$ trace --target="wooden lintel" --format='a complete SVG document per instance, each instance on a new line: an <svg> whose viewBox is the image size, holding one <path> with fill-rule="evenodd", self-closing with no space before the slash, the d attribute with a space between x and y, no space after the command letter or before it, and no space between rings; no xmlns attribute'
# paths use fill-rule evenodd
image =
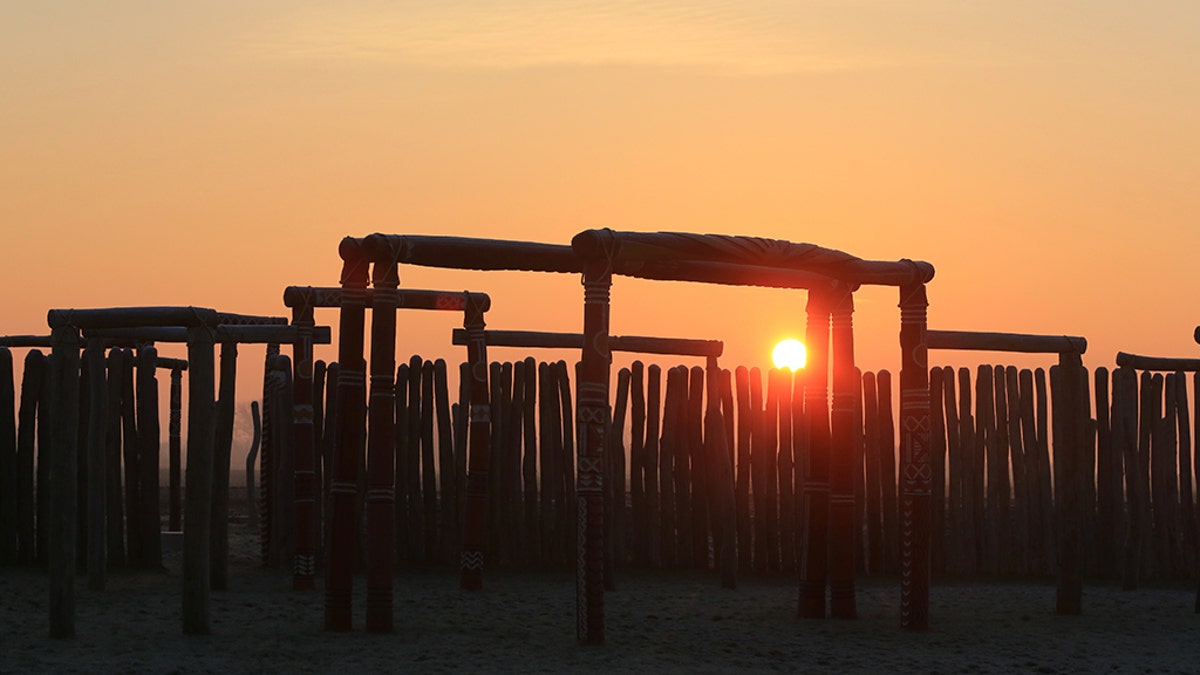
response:
<svg viewBox="0 0 1200 675"><path fill-rule="evenodd" d="M51 329L72 326L83 330L99 328L123 328L169 326L185 327L192 326L217 326L220 322L220 314L213 309L186 306L188 307L132 307L85 309L50 309L46 318Z"/></svg>
<svg viewBox="0 0 1200 675"><path fill-rule="evenodd" d="M453 311L462 311L469 301L480 305L485 312L490 309L490 298L486 293L444 291L416 289L398 289L390 292L396 293L396 309L407 309ZM340 308L344 290L339 287L320 287L288 286L284 292L284 305L290 308L308 307L317 308ZM365 289L366 306L371 307L376 291L372 289Z"/></svg>
<svg viewBox="0 0 1200 675"><path fill-rule="evenodd" d="M579 273L583 271L582 263L576 256L571 246L541 243L461 237L386 234L376 233L363 238L362 250L367 259L377 264L409 264L431 267L482 270L512 270L566 273Z"/></svg>
<svg viewBox="0 0 1200 675"><path fill-rule="evenodd" d="M632 336L609 336L608 341L610 350L615 352L646 353L719 358L723 352L723 342L718 340ZM583 335L579 333L524 331L487 330L483 333L488 347L509 347L567 349L581 349L583 345ZM453 329L452 342L456 345L467 345L467 335L465 329Z"/></svg>
<svg viewBox="0 0 1200 675"><path fill-rule="evenodd" d="M1118 366L1140 370L1174 372L1200 372L1200 358L1154 357L1118 352L1116 356L1116 362Z"/></svg>
<svg viewBox="0 0 1200 675"><path fill-rule="evenodd" d="M289 344L295 342L299 335L296 326L274 324L270 325L221 325L212 328L214 342L233 342L241 344ZM188 339L186 328L174 326L160 326L158 327L112 328L100 328L87 330L83 333L86 338L111 339L129 339L143 342L186 343ZM313 344L331 344L331 330L329 326L315 326L311 328Z"/></svg>
<svg viewBox="0 0 1200 675"><path fill-rule="evenodd" d="M927 349L996 351L1002 352L1041 353L1056 354L1070 352L1081 354L1086 353L1087 343L1084 337L1061 335L1038 335L1006 333L940 330L928 330L926 335Z"/></svg>

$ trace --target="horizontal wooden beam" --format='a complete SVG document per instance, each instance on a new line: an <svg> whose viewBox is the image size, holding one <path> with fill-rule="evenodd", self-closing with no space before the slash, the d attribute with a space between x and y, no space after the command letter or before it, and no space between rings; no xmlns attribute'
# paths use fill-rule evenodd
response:
<svg viewBox="0 0 1200 675"><path fill-rule="evenodd" d="M460 237L374 233L362 239L362 251L366 258L375 264L409 264L430 267L481 270L509 270L563 273L581 273L583 268L571 246L529 242Z"/></svg>
<svg viewBox="0 0 1200 675"><path fill-rule="evenodd" d="M171 370L177 370L186 371L188 368L188 361L185 359L172 358L159 356L156 361L156 367L160 369Z"/></svg>
<svg viewBox="0 0 1200 675"><path fill-rule="evenodd" d="M934 274L934 267L927 262L907 260L891 261L874 261L864 260L843 252L810 244L755 237L667 232L623 232L606 229L582 231L572 239L572 249L584 261L610 261L615 274L625 274L630 265L637 263L665 263L669 262L718 263L805 272L835 279L852 286L867 284L897 286L930 281ZM707 281L680 276L680 281ZM752 283L744 285L765 285Z"/></svg>
<svg viewBox="0 0 1200 675"><path fill-rule="evenodd" d="M1057 354L1066 352L1085 353L1087 348L1087 340L1082 337L1059 335L1038 335L1007 333L937 330L927 330L926 340L928 349L956 350L971 350L1030 353L1050 353Z"/></svg>
<svg viewBox="0 0 1200 675"><path fill-rule="evenodd" d="M1118 352L1116 358L1117 366L1141 370L1175 372L1200 372L1200 358L1154 357Z"/></svg>
<svg viewBox="0 0 1200 675"><path fill-rule="evenodd" d="M299 330L296 326L284 325L222 325L213 328L214 342L233 342L241 344L292 344L299 338ZM174 326L164 327L100 328L84 330L84 337L90 339L130 339L144 342L187 343L187 329ZM313 344L331 344L331 330L329 326L313 326L312 331Z"/></svg>
<svg viewBox="0 0 1200 675"><path fill-rule="evenodd" d="M643 279L721 284L725 285L796 289L820 289L835 287L839 282L832 278L808 271L714 262L682 261L631 261L633 262L614 262L613 272L617 275Z"/></svg>
<svg viewBox="0 0 1200 675"><path fill-rule="evenodd" d="M397 309L437 310L444 311L462 311L469 301L481 306L486 313L490 308L490 297L484 293L462 291L458 292L415 289L398 289L392 292L397 294ZM290 308L310 307L315 308L334 308L342 306L343 288L336 287L288 286L284 292L284 305ZM375 289L365 289L367 307L371 307L376 293Z"/></svg>
<svg viewBox="0 0 1200 675"><path fill-rule="evenodd" d="M212 309L197 307L129 307L86 309L50 309L46 319L51 329L73 325L79 329L102 328L122 328L164 326L188 327L193 326L217 326L220 322L221 314Z"/></svg>
<svg viewBox="0 0 1200 675"><path fill-rule="evenodd" d="M707 357L719 357L723 352L723 342L718 340L629 336L609 336L609 349L614 352L643 353ZM488 347L510 347L564 349L583 349L583 334L573 333L504 330L488 330L483 333ZM456 345L467 345L467 332L463 329L453 329L452 342Z"/></svg>
<svg viewBox="0 0 1200 675"><path fill-rule="evenodd" d="M52 348L51 336L47 335L12 335L10 336L0 336L0 346L7 347Z"/></svg>

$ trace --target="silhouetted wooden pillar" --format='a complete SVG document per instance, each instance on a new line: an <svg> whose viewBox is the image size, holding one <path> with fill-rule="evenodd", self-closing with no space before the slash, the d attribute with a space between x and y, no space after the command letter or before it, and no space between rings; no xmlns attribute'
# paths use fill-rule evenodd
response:
<svg viewBox="0 0 1200 675"><path fill-rule="evenodd" d="M292 325L297 328L297 339L293 346L293 439L295 478L294 520L295 524L295 556L293 570L293 590L315 590L317 522L317 466L315 453L313 367L313 328L315 324L312 304L306 303L293 309Z"/></svg>
<svg viewBox="0 0 1200 675"><path fill-rule="evenodd" d="M189 403L182 572L182 625L184 634L209 634L211 509L215 431L214 419L215 405L214 393L215 384L214 341L211 327L205 326L188 327L187 351L189 364Z"/></svg>
<svg viewBox="0 0 1200 675"><path fill-rule="evenodd" d="M122 356L119 349L111 349L107 358L107 419L105 436L106 440L106 510L107 520L106 529L108 563L112 566L121 567L126 566L124 526L124 507L122 495L121 472L121 395L123 384Z"/></svg>
<svg viewBox="0 0 1200 675"><path fill-rule="evenodd" d="M491 429L488 376L488 363L484 316L486 305L469 294L464 294L464 328L467 333L468 362L470 367L469 444L466 500L460 561L460 587L466 590L481 590L487 517L487 491L491 449L490 444Z"/></svg>
<svg viewBox="0 0 1200 675"><path fill-rule="evenodd" d="M799 566L799 596L798 615L803 618L823 618L825 614L825 587L828 563L828 519L830 488L830 426L827 387L829 360L831 298L827 291L813 289L809 293L807 307L806 344L808 352L804 376L806 421L808 425L809 448L804 475L802 525L803 541Z"/></svg>
<svg viewBox="0 0 1200 675"><path fill-rule="evenodd" d="M0 347L0 566L15 563L17 555L17 499L18 487L17 456L17 425L15 415L15 386L12 353L7 347Z"/></svg>
<svg viewBox="0 0 1200 675"><path fill-rule="evenodd" d="M366 517L367 537L367 593L365 630L372 633L390 633L393 629L393 570L395 527L394 459L395 451L395 361L397 289L399 282L396 264L375 263L372 278L373 285L370 360L370 398L368 428Z"/></svg>
<svg viewBox="0 0 1200 675"><path fill-rule="evenodd" d="M924 283L900 286L901 331L900 416L901 454L900 497L901 553L900 557L901 587L901 626L910 630L924 630L928 628L931 531L930 503L932 474L932 459L930 453L930 424L931 416L928 377L926 331L928 302Z"/></svg>
<svg viewBox="0 0 1200 675"><path fill-rule="evenodd" d="M131 349L121 349L122 384L121 395L122 435L122 454L124 466L125 490L124 502L126 521L126 535L127 561L130 566L140 566L144 559L142 539L140 500L139 445L137 423L137 410L135 392L135 355Z"/></svg>
<svg viewBox="0 0 1200 675"><path fill-rule="evenodd" d="M106 584L107 556L107 522L106 505L107 497L106 480L107 476L106 461L107 441L105 430L108 415L107 404L107 383L105 377L104 347L93 341L84 352L84 367L88 369L89 401L87 442L87 490L86 494L88 527L87 532L87 587L93 590L103 590Z"/></svg>
<svg viewBox="0 0 1200 675"><path fill-rule="evenodd" d="M830 583L831 617L848 619L856 617L854 576L855 572L855 506L854 479L856 452L856 424L861 424L856 417L856 394L858 377L855 371L853 327L853 292L849 289L838 289L832 308L832 385L830 488Z"/></svg>
<svg viewBox="0 0 1200 675"><path fill-rule="evenodd" d="M35 485L42 487L46 484L35 477L35 454L41 453L42 462L38 463L36 475L48 474L49 463L46 443L35 443L38 438L47 439L49 429L46 400L48 396L47 358L41 351L34 349L27 353L24 362L19 408L16 464L17 478L17 523L16 527L17 545L17 562L24 565L31 564L46 552L44 543L49 520L47 511L38 507L48 503L46 491L38 492L35 500ZM35 514L43 518L35 526ZM40 430L38 426L39 415L42 421Z"/></svg>
<svg viewBox="0 0 1200 675"><path fill-rule="evenodd" d="M229 534L228 530L229 480L234 423L238 348L235 341L222 341L220 347L219 369L220 373L217 398L214 411L214 448L213 485L211 505L211 539L210 543L211 587L215 590L226 590L228 585Z"/></svg>
<svg viewBox="0 0 1200 675"><path fill-rule="evenodd" d="M339 358L340 370L337 387L337 441L334 451L331 491L332 510L330 540L330 559L326 577L325 629L332 631L349 631L352 627L351 597L356 527L356 496L359 467L359 453L364 433L365 364L363 356L364 328L368 264L362 256L359 241L348 237L342 240L339 251L343 261L341 302L339 324Z"/></svg>
<svg viewBox="0 0 1200 675"><path fill-rule="evenodd" d="M182 445L181 428L182 406L182 368L171 368L169 389L168 454L169 476L169 505L168 530L181 531L182 511L181 489L182 485Z"/></svg>
<svg viewBox="0 0 1200 675"><path fill-rule="evenodd" d="M579 449L576 489L579 528L577 574L577 638L582 644L602 644L604 640L604 529L603 470L606 430L609 412L609 387L611 356L608 344L610 291L612 282L611 266L607 259L587 263L583 272L584 295L584 343L578 385L578 422L582 427L578 435L584 444Z"/></svg>
<svg viewBox="0 0 1200 675"><path fill-rule="evenodd" d="M79 329L69 324L54 328L52 332L53 345L50 366L50 405L54 419L51 428L51 470L48 539L49 591L49 637L54 638L69 638L75 635L75 602L74 583L76 571L76 501L79 400Z"/></svg>
<svg viewBox="0 0 1200 675"><path fill-rule="evenodd" d="M1061 493L1055 496L1056 508L1060 510L1058 539L1059 555L1056 600L1056 613L1067 615L1080 614L1082 609L1082 577L1084 557L1084 520L1082 510L1083 481L1091 481L1091 476L1083 470L1082 456L1089 413L1085 395L1086 377L1079 352L1064 352L1059 355L1062 391L1058 401L1064 410L1055 410L1055 417L1061 416L1061 423L1056 429L1061 429L1063 438L1054 440L1054 468Z"/></svg>
<svg viewBox="0 0 1200 675"><path fill-rule="evenodd" d="M157 377L157 349L152 346L145 346L138 349L137 381L138 463L139 502L138 506L142 552L141 565L151 569L161 569L162 557L159 499L159 458L160 432Z"/></svg>

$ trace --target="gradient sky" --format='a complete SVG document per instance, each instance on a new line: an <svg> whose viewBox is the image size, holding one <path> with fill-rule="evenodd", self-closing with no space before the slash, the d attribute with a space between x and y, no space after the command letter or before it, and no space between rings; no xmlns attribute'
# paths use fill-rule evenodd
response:
<svg viewBox="0 0 1200 675"><path fill-rule="evenodd" d="M1200 6L1194 2L865 2L548 2L113 1L104 2L0 1L0 223L4 244L2 333L42 333L48 307L192 304L239 312L282 314L281 291L288 284L332 285L338 281L340 237L384 232L495 237L562 243L592 227L742 234L809 242L874 259L920 258L938 268L929 290L931 327L1083 335L1090 341L1087 366L1112 365L1116 351L1200 357L1191 331L1200 321L1196 266L1200 245ZM613 288L613 333L725 339L728 364L766 365L775 340L803 330L804 293L618 280ZM490 327L576 331L581 325L582 290L576 277L403 269L406 287L484 290L493 297ZM875 288L858 293L858 362L865 369L898 368L896 291ZM461 358L448 342L454 316L403 315L400 353ZM242 397L252 397L257 376L244 370Z"/></svg>

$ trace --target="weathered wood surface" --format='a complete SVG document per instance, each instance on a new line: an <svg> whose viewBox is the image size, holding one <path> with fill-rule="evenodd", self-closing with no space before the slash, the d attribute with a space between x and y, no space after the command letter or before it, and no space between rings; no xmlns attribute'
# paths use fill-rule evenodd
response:
<svg viewBox="0 0 1200 675"><path fill-rule="evenodd" d="M514 270L568 273L583 273L583 264L575 255L570 246L527 242L461 237L385 234L376 233L363 238L364 252L371 262L396 263L459 269L494 270Z"/></svg>
<svg viewBox="0 0 1200 675"><path fill-rule="evenodd" d="M1031 353L1049 353L1054 354L1066 352L1085 353L1087 348L1087 341L1083 337L1060 335L1040 335L986 332L940 330L927 330L928 349L943 350L974 350Z"/></svg>

